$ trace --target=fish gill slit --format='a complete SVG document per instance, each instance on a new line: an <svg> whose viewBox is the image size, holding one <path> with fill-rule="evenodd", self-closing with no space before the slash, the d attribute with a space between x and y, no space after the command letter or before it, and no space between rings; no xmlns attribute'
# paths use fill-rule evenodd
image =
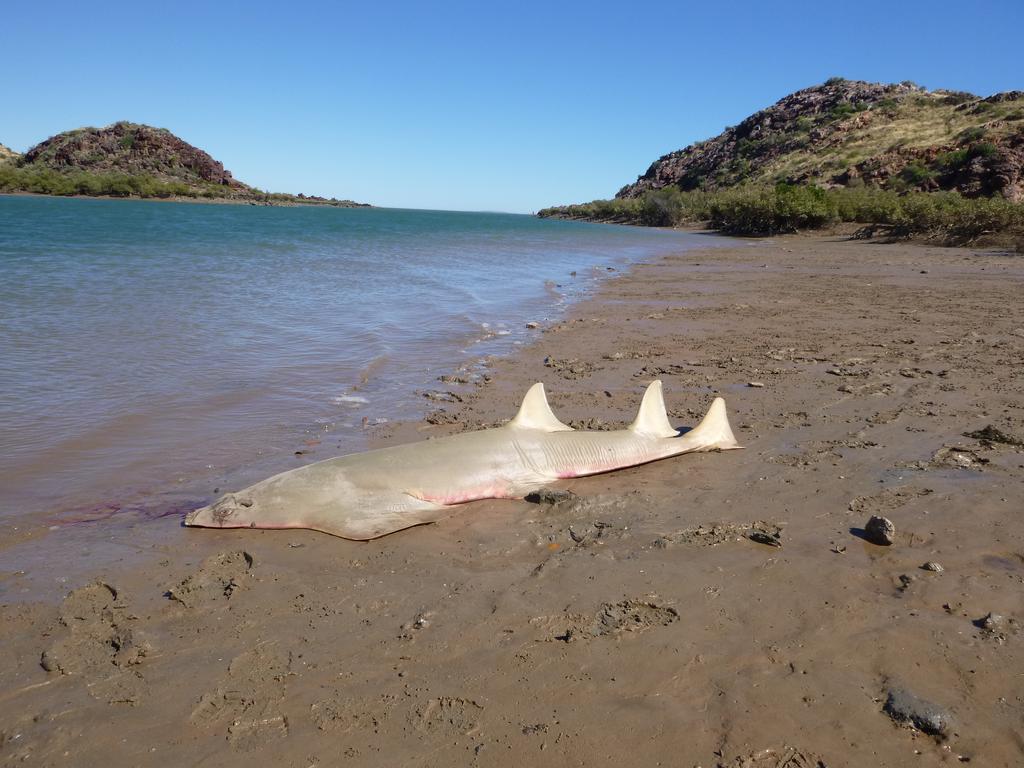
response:
<svg viewBox="0 0 1024 768"><path fill-rule="evenodd" d="M559 475L571 477L589 473L600 460L599 451L592 445L567 442L566 444L555 448L552 463Z"/></svg>
<svg viewBox="0 0 1024 768"><path fill-rule="evenodd" d="M531 452L524 448L519 440L513 440L512 444L521 464L521 466L529 472L538 475L545 474L537 464Z"/></svg>

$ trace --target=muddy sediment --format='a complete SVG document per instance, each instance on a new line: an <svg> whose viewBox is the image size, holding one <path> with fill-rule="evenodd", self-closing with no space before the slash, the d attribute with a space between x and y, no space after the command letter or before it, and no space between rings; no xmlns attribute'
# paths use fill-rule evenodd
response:
<svg viewBox="0 0 1024 768"><path fill-rule="evenodd" d="M742 451L684 456L552 487L573 494L462 505L443 521L362 544L307 531L183 530L151 562L75 585L61 605L21 603L0 606L0 765L294 765L491 765L871 766L1019 765L1022 761L1020 680L1024 662L1024 459L1024 261L998 253L797 237L665 257L616 278L513 358L494 361L487 377L471 380L452 370L443 418L383 427L376 439L384 444L478 428L510 418L530 383L545 381L553 410L566 424L613 429L633 419L645 384L660 377L673 424L694 425L716 395L724 395ZM879 547L863 537L863 526L873 515L894 523L893 544Z"/></svg>

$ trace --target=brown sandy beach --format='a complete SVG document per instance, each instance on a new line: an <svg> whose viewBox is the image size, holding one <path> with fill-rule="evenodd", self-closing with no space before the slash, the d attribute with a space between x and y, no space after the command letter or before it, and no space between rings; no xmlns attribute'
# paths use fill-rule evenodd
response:
<svg viewBox="0 0 1024 768"><path fill-rule="evenodd" d="M660 377L674 424L693 425L720 392L745 451L697 455L559 484L577 496L555 504L487 500L457 507L446 520L363 544L305 531L185 530L142 568L107 570L57 604L0 605L0 765L564 766L846 766L1021 765L1024 754L1024 446L1002 440L1024 437L1024 260L999 253L806 236L689 252L633 267L512 358L493 361L485 383L444 384L462 398L419 423L389 426L380 443L423 439L511 418L529 383L545 381L554 413L576 428L614 428L633 419L644 385ZM894 721L884 710L890 691L932 702L945 732L936 738ZM889 548L865 542L861 530L871 514L894 521L897 541ZM966 437L990 424L1002 432Z"/></svg>

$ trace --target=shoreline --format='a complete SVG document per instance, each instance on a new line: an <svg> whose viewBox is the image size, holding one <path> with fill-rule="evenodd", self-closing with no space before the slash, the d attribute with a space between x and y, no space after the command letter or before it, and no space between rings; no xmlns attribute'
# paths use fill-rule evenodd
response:
<svg viewBox="0 0 1024 768"><path fill-rule="evenodd" d="M312 200L306 201L261 201L226 198L187 197L183 196L152 197L144 197L136 195L123 196L101 195L57 195L24 191L12 191L8 192L0 192L0 197L39 197L44 198L152 202L250 206L257 207L325 207L355 209L376 208L372 204L349 201L338 201L334 203L326 200L320 202Z"/></svg>
<svg viewBox="0 0 1024 768"><path fill-rule="evenodd" d="M0 634L9 652L0 672L0 713L11 730L3 749L47 763L70 749L82 765L246 764L256 748L266 761L333 764L346 751L359 765L432 764L590 763L671 761L686 765L782 765L785 757L834 765L942 765L962 755L983 765L1013 765L1021 759L1017 730L1013 671L1023 668L1024 525L1013 513L1021 508L1021 448L962 437L989 424L1024 437L1020 372L1024 334L1017 306L1024 275L1019 258L965 249L852 242L811 235L694 250L637 264L573 305L534 342L492 363L483 386L452 386L463 401L441 406L423 421L382 425L371 436L380 446L480 427L511 419L528 384L544 380L555 415L576 428L615 428L633 419L644 384L662 378L672 424L693 425L715 394L724 394L742 451L689 456L559 484L578 499L551 507L493 499L456 508L441 522L361 544L306 531L195 531L153 547L148 563L125 571L113 563L95 575L108 585L77 588L62 605L3 604ZM888 690L901 687L952 712L955 725L941 742L896 725L881 711ZM855 534L871 514L883 514L897 523L897 544L876 548ZM781 549L747 539L755 523L781 533ZM977 624L988 612L1004 617L997 628ZM116 723L116 734L97 732L98 718ZM921 571L924 561L940 561L943 573Z"/></svg>
<svg viewBox="0 0 1024 768"><path fill-rule="evenodd" d="M612 250L608 253L593 253L559 273L551 270L543 289L519 302L513 312L470 315L468 306L461 309L465 327L455 330L436 347L445 349L441 361L382 373L381 368L391 364L386 357L375 358L348 383L340 382L335 397L306 409L299 420L282 423L261 440L244 442L232 453L212 455L178 450L172 463L150 461L140 467L146 473L123 482L107 473L80 492L51 497L29 497L31 482L9 485L11 509L0 521L0 599L58 601L67 591L66 585L112 564L138 561L133 552L188 533L172 529L188 510L210 504L224 492L306 464L380 445L387 431L410 424L425 424L442 410L434 407L457 400L455 380L479 382L495 359L516 354L518 348L535 342L540 330L530 326L548 324L563 316L580 298L591 296L608 278L633 264L636 257ZM47 560L72 564L59 580L60 571L46 564Z"/></svg>

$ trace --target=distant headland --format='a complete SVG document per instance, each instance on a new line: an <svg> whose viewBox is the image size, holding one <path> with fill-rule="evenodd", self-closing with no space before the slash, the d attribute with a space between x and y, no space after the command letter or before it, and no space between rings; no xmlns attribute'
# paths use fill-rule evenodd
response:
<svg viewBox="0 0 1024 768"><path fill-rule="evenodd" d="M713 137L660 157L633 183L622 187L613 199L543 209L538 215L659 226L703 224L734 234L758 235L817 228L840 222L866 223L894 236L919 235L947 242L967 242L995 233L1024 241L1024 91L1011 91L983 97L960 91L928 90L911 82L881 84L836 78L787 96Z"/></svg>
<svg viewBox="0 0 1024 768"><path fill-rule="evenodd" d="M122 121L103 128L86 127L60 133L34 146L21 156L0 143L0 193L30 193L66 196L173 199L215 202L247 203L257 205L321 205L341 207L370 207L364 203L308 195L265 192L238 180L208 153L188 143L166 129Z"/></svg>

